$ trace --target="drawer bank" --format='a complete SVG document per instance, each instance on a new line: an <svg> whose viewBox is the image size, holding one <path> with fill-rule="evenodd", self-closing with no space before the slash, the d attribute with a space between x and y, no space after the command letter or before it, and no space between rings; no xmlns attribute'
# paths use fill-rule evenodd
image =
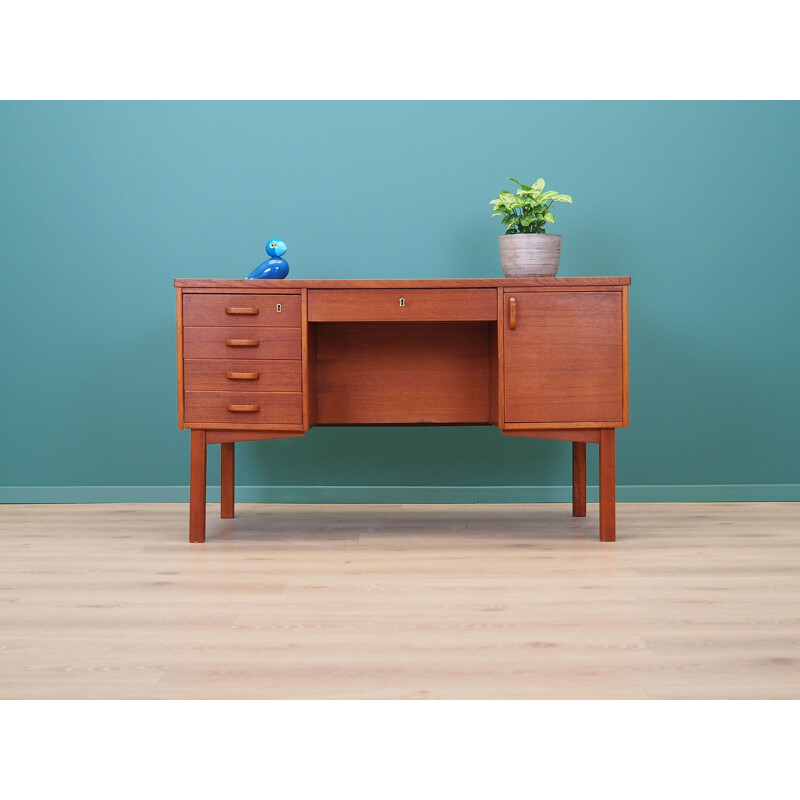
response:
<svg viewBox="0 0 800 800"><path fill-rule="evenodd" d="M615 428L628 426L628 277L443 280L211 280L177 279L178 428L191 430L190 542L205 542L207 444L221 443L221 516L234 516L234 442L301 436L315 425L493 425L505 435L572 441L573 464L573 516L586 515L586 443L599 444L600 541L615 541Z"/></svg>

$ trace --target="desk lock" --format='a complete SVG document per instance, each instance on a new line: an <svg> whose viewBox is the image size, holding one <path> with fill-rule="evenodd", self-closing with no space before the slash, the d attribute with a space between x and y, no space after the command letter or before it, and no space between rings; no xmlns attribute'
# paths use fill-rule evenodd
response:
<svg viewBox="0 0 800 800"><path fill-rule="evenodd" d="M401 297L399 300L399 305L400 307L404 307L405 305L405 298Z"/></svg>

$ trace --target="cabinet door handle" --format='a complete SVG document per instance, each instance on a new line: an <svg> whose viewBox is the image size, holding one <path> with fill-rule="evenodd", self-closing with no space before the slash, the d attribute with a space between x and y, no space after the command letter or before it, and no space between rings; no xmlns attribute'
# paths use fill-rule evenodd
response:
<svg viewBox="0 0 800 800"><path fill-rule="evenodd" d="M259 345L259 339L226 339L225 344L230 347L255 347Z"/></svg>
<svg viewBox="0 0 800 800"><path fill-rule="evenodd" d="M516 299L512 296L509 300L509 330L516 330Z"/></svg>
<svg viewBox="0 0 800 800"><path fill-rule="evenodd" d="M255 315L259 314L259 309L256 307L225 307L225 313L229 315Z"/></svg>
<svg viewBox="0 0 800 800"><path fill-rule="evenodd" d="M235 372L227 371L226 374L226 378L232 380L257 380L261 375L257 372Z"/></svg>
<svg viewBox="0 0 800 800"><path fill-rule="evenodd" d="M226 409L230 412L258 412L260 409L260 405L256 404L248 405L250 404L228 404Z"/></svg>

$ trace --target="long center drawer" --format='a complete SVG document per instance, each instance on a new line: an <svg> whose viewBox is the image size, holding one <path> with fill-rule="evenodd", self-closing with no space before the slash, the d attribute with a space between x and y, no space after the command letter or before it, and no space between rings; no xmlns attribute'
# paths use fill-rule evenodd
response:
<svg viewBox="0 0 800 800"><path fill-rule="evenodd" d="M309 289L308 294L308 318L310 322L360 322L365 321L376 322L391 321L395 322L452 321L491 321L497 319L497 291L492 288L457 288L453 289Z"/></svg>

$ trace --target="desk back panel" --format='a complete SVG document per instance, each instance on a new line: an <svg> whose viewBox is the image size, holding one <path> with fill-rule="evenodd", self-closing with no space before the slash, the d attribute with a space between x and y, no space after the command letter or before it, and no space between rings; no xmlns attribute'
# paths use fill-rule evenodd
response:
<svg viewBox="0 0 800 800"><path fill-rule="evenodd" d="M313 323L316 345L317 425L371 424L487 424L491 423L490 394L497 392L496 379L492 386L490 360L496 357L496 349L489 348L496 323Z"/></svg>

